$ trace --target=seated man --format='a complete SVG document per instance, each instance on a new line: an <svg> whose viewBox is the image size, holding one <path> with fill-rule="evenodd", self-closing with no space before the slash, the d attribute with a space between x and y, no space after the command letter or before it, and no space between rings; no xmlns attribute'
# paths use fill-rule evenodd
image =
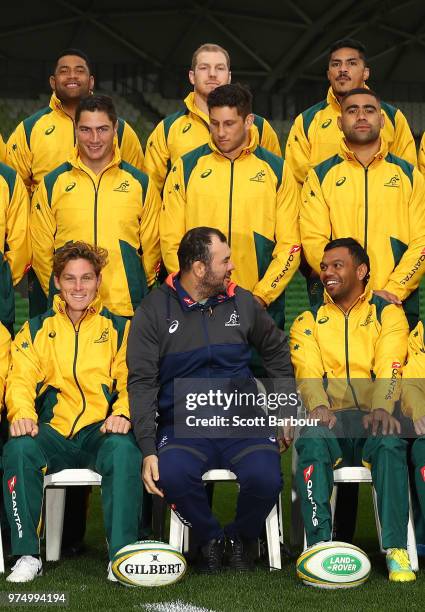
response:
<svg viewBox="0 0 425 612"><path fill-rule="evenodd" d="M282 486L278 443L274 437L258 436L249 438L238 432L238 437L216 437L217 431L202 429L180 437L176 429L176 379L206 379L207 392L221 379L253 379L250 369L251 345L261 354L268 377L294 379L286 337L249 291L236 286L230 279L234 266L230 258L230 249L222 232L206 226L190 229L183 237L178 250L179 272L169 276L165 283L146 297L136 311L130 330L128 352L130 412L136 438L144 456L143 480L149 492L166 498L186 525L190 525L201 546L203 571L213 572L221 570L226 535L229 540L230 566L239 570L249 569L251 562L247 553L251 542L260 536L265 519L275 504ZM203 473L212 468L230 469L236 474L240 487L235 521L223 529L211 512L202 478ZM157 428L154 417L158 411ZM206 409L213 411L212 403Z"/></svg>
<svg viewBox="0 0 425 612"><path fill-rule="evenodd" d="M42 510L44 474L71 468L90 468L102 475L102 497L110 560L120 548L137 540L141 500L141 455L131 431L127 391L126 347L129 323L125 318L113 314L103 306L98 295L102 269L106 263L107 251L81 242L66 245L55 257L53 271L55 284L60 293L55 296L52 309L24 324L13 345L10 371L7 383L6 401L11 438L5 447L3 457L5 506L11 529L12 554L20 556L6 580L13 582L27 582L42 574L38 528ZM114 580L109 568L108 579Z"/></svg>
<svg viewBox="0 0 425 612"><path fill-rule="evenodd" d="M304 429L296 443L299 459L296 476L308 546L332 539L332 520L329 502L333 487L333 468L364 464L370 467L377 495L383 546L386 550L390 581L415 581L415 575L411 569L407 551L408 481L406 458L406 441L399 438L400 424L392 415L394 404L398 397L401 366L405 360L407 349L408 325L402 308L373 295L366 287L369 274L369 259L363 247L352 238L340 238L327 244L322 258L320 277L325 289L324 302L317 309L305 312L295 320L291 330L291 355L301 395L310 417L320 420L318 426Z"/></svg>

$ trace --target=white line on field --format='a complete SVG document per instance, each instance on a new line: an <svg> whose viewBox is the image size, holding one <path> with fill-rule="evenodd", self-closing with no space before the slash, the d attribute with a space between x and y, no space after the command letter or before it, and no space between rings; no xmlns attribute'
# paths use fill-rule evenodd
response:
<svg viewBox="0 0 425 612"><path fill-rule="evenodd" d="M175 601L159 603L148 603L144 604L144 608L149 612L214 612L213 610L202 607L198 607L180 600Z"/></svg>

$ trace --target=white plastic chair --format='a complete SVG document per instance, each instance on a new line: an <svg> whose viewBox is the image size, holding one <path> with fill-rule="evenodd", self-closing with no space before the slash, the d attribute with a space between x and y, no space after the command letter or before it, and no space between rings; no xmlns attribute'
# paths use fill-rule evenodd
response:
<svg viewBox="0 0 425 612"><path fill-rule="evenodd" d="M368 483L372 485L372 492L374 509L376 526L379 540L380 548L382 552L386 552L382 545L382 536L377 503L377 495L372 483L372 476L370 470L365 467L358 466L354 467L343 467L334 470L334 486L331 498L331 502L332 522L334 518L337 496L337 485L341 483ZM407 550L409 555L411 566L413 571L418 571L419 568L413 519L412 507L411 503L410 490L409 491L409 514L407 534ZM307 547L306 538L304 533L304 549Z"/></svg>
<svg viewBox="0 0 425 612"><path fill-rule="evenodd" d="M279 525L279 515L281 510L277 503L269 514L266 520L266 530L269 560L270 570L281 569L280 538ZM169 544L181 552L184 550L184 545L188 537L188 528L181 521L174 511L171 508ZM203 474L202 479L205 482L214 482L237 481L236 475L229 470L223 469L215 469L207 471Z"/></svg>
<svg viewBox="0 0 425 612"><path fill-rule="evenodd" d="M71 486L89 486L101 484L101 476L95 472L89 469L66 469L59 472L46 475L44 478L45 502L45 526L46 548L46 561L56 561L60 559L63 528L64 514L66 491L66 487Z"/></svg>

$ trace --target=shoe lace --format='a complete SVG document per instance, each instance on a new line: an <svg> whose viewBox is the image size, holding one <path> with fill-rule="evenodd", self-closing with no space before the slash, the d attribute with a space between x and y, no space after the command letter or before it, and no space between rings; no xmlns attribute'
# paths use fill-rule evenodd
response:
<svg viewBox="0 0 425 612"><path fill-rule="evenodd" d="M402 570L403 569L410 570L410 563L408 555L406 550L404 549L393 549L392 554L391 552L390 557L396 561Z"/></svg>

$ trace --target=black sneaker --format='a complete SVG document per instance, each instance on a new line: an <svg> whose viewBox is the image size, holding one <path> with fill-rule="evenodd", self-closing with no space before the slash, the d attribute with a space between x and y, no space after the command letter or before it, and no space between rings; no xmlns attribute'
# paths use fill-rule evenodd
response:
<svg viewBox="0 0 425 612"><path fill-rule="evenodd" d="M228 561L229 567L237 571L245 571L252 570L254 567L253 558L251 552L253 547L256 543L256 541L253 542L239 538L231 539L227 539L228 545L228 552L229 556Z"/></svg>
<svg viewBox="0 0 425 612"><path fill-rule="evenodd" d="M202 559L199 565L199 571L202 573L215 573L220 572L223 568L223 559L225 544L224 539L212 539L201 547L201 553Z"/></svg>

